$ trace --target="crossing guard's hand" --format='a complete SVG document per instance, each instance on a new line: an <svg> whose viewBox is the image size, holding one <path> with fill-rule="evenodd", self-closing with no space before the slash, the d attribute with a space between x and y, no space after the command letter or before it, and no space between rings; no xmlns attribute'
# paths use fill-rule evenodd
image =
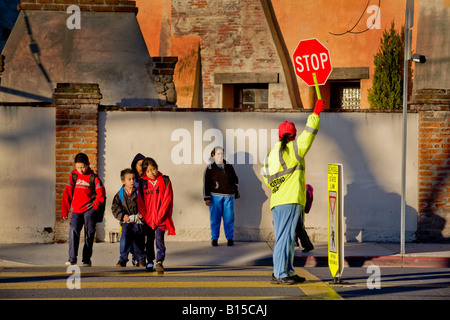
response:
<svg viewBox="0 0 450 320"><path fill-rule="evenodd" d="M321 112L324 108L324 103L322 99L318 99L320 100L317 100L315 105L314 112L316 115L320 115Z"/></svg>

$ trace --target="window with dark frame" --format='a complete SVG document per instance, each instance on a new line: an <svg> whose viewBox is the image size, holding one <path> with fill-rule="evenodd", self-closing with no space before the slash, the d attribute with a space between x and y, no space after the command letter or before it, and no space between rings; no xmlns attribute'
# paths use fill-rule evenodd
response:
<svg viewBox="0 0 450 320"><path fill-rule="evenodd" d="M235 84L234 88L235 104L235 108L250 109L264 109L268 108L268 84Z"/></svg>
<svg viewBox="0 0 450 320"><path fill-rule="evenodd" d="M360 84L359 80L354 82L331 82L330 87L331 94L330 101L330 109L361 109L361 93Z"/></svg>

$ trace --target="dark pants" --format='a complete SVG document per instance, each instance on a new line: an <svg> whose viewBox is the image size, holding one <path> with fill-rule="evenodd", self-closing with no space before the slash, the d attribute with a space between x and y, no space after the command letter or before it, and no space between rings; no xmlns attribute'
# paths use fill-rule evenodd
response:
<svg viewBox="0 0 450 320"><path fill-rule="evenodd" d="M120 262L127 262L130 251L132 251L135 259L139 261L145 260L145 254L144 250L145 242L144 233L143 229L144 225L135 223L122 223L122 232L120 240Z"/></svg>
<svg viewBox="0 0 450 320"><path fill-rule="evenodd" d="M90 263L93 250L93 246L95 235L96 227L96 223L93 217L94 209L92 208L83 213L76 213L72 212L70 223L69 240L69 259L74 260L77 258L80 239L80 233L84 225L85 240L84 238L83 256L82 263Z"/></svg>
<svg viewBox="0 0 450 320"><path fill-rule="evenodd" d="M145 226L145 233L147 237L145 246L146 248L147 263L151 263L155 258L155 250L154 248L156 243L156 262L163 262L165 258L165 254L166 250L164 238L165 232L159 228L153 229L146 225Z"/></svg>
<svg viewBox="0 0 450 320"><path fill-rule="evenodd" d="M303 221L302 216L298 219L298 222L295 230L296 236L296 243L298 243L297 238L300 239L300 242L303 248L308 251L313 249L314 248L305 229Z"/></svg>

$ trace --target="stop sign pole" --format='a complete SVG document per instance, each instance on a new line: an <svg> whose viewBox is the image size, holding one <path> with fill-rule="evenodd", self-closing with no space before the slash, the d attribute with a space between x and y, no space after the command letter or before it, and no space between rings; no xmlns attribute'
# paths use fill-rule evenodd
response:
<svg viewBox="0 0 450 320"><path fill-rule="evenodd" d="M315 86L316 92L318 99L321 99L321 96L319 86L325 84L332 70L330 55L328 50L318 39L308 39L306 40L301 40L293 54L294 65L296 74L309 86Z"/></svg>
<svg viewBox="0 0 450 320"><path fill-rule="evenodd" d="M316 88L316 94L319 100L321 100L321 95L320 90L318 85L316 73L315 72L311 75L313 75L315 90Z"/></svg>

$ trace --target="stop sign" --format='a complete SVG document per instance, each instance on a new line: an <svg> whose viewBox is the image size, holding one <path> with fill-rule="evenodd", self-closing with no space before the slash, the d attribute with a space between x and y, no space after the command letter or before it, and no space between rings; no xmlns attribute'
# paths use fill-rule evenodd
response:
<svg viewBox="0 0 450 320"><path fill-rule="evenodd" d="M309 86L314 86L313 72L315 74L319 85L325 84L332 70L332 66L328 49L319 41L316 39L310 39L306 40L301 40L293 54L294 65L296 74Z"/></svg>

